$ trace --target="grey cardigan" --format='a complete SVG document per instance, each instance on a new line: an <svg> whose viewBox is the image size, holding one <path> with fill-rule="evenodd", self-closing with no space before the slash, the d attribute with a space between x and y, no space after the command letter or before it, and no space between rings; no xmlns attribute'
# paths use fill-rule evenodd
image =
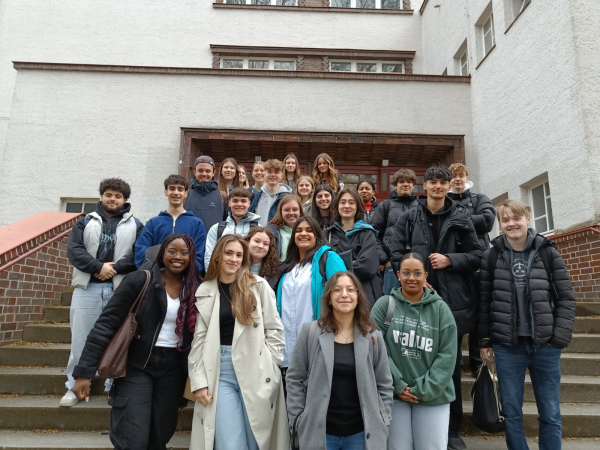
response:
<svg viewBox="0 0 600 450"><path fill-rule="evenodd" d="M308 365L308 340L310 323L304 323L296 341L286 376L287 388L287 406L290 428L292 428L297 416L300 416L297 424L300 447L304 450L326 450L326 419L331 391L334 360L334 333L324 332L319 336L319 345L316 350L306 391L305 387ZM374 334L378 348L378 360L373 364L369 358L369 345L373 345L368 335L364 337L355 327L354 334L354 347L358 390L364 425L366 450L380 450L386 448L389 429L385 422L390 422L393 399L393 383L383 337L379 331ZM384 421L380 406L380 398L386 411L388 420Z"/></svg>

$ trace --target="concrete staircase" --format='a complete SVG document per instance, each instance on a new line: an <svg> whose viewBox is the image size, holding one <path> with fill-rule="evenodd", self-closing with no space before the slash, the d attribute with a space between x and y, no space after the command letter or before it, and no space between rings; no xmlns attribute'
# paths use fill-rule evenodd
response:
<svg viewBox="0 0 600 450"><path fill-rule="evenodd" d="M103 379L93 381L91 401L69 408L59 408L58 403L64 393L65 369L70 347L69 312L71 292L64 292L61 306L46 308L43 323L28 325L24 330L23 341L10 346L0 347L0 449L70 449L111 448L105 434L108 428L110 410L103 389ZM561 402L564 436L569 438L582 437L600 437L600 299L596 302L578 303L575 333L572 343L562 356L562 379ZM178 431L169 447L182 450L188 447L193 408L189 406L180 411ZM531 383L527 379L525 392L524 419L527 433L532 436L537 435L537 415ZM470 391L474 381L472 376L465 374L463 378L463 398L466 418L464 428L465 435L482 435L469 418L471 410ZM464 353L465 363L468 356Z"/></svg>

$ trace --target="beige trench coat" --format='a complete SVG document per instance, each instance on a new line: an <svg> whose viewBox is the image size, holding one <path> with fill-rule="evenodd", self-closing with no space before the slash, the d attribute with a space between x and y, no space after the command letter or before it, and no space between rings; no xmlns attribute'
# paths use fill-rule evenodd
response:
<svg viewBox="0 0 600 450"><path fill-rule="evenodd" d="M260 450L284 450L289 448L289 432L280 366L283 361L284 335L282 323L276 308L275 294L266 281L260 277L256 277L258 282L249 288L258 300L254 323L245 326L235 321L232 345L232 360L252 430ZM191 392L208 386L208 394L213 396L212 404L205 406L196 401L194 411L190 450L212 450L214 446L215 425L220 369L220 330L219 321L220 297L217 280L201 283L196 294L198 313L195 333L188 360Z"/></svg>

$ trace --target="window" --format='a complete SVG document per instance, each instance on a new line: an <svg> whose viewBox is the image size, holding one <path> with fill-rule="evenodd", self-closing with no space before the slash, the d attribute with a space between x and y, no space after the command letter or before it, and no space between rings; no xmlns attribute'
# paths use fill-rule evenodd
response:
<svg viewBox="0 0 600 450"><path fill-rule="evenodd" d="M509 0L511 1L512 11L512 19L514 20L523 10L530 2L532 0Z"/></svg>
<svg viewBox="0 0 600 450"><path fill-rule="evenodd" d="M355 8L370 9L403 9L403 4L402 0L330 0L331 7Z"/></svg>
<svg viewBox="0 0 600 450"><path fill-rule="evenodd" d="M296 0L225 0L225 3L232 4L242 4L265 5L270 5L291 6L296 6L297 4Z"/></svg>
<svg viewBox="0 0 600 450"><path fill-rule="evenodd" d="M552 215L552 210L550 190L548 182L543 183L530 189L530 198L532 210L532 222L533 228L541 234L547 234L553 231L554 227Z"/></svg>
<svg viewBox="0 0 600 450"><path fill-rule="evenodd" d="M493 13L484 24L483 27L483 41L484 57L488 54L495 45L495 30L494 26Z"/></svg>
<svg viewBox="0 0 600 450"><path fill-rule="evenodd" d="M463 76L469 76L469 72L468 51L465 51L461 57L460 58L460 74Z"/></svg>
<svg viewBox="0 0 600 450"><path fill-rule="evenodd" d="M330 71L366 72L375 73L377 72L382 73L404 73L404 65L402 62L384 61L330 61Z"/></svg>
<svg viewBox="0 0 600 450"><path fill-rule="evenodd" d="M256 58L221 58L221 68L226 69L242 69L275 70L296 70L296 64L295 60L279 58L274 59Z"/></svg>
<svg viewBox="0 0 600 450"><path fill-rule="evenodd" d="M63 212L70 213L83 213L87 214L92 212L96 210L96 206L98 202L98 199L77 199L70 198L66 199L63 199Z"/></svg>

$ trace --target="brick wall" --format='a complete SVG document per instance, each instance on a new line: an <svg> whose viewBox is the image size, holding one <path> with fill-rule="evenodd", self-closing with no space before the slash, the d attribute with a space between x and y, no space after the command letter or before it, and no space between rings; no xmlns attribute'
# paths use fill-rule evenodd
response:
<svg viewBox="0 0 600 450"><path fill-rule="evenodd" d="M50 244L5 270L0 272L0 343L4 345L8 341L21 340L23 329L26 324L42 320L45 306L60 305L61 294L70 283L72 270L67 258L67 236Z"/></svg>
<svg viewBox="0 0 600 450"><path fill-rule="evenodd" d="M296 62L296 70L311 71L329 71L329 61L327 57L315 56L298 56Z"/></svg>
<svg viewBox="0 0 600 450"><path fill-rule="evenodd" d="M299 5L297 6L314 7L330 7L329 0L298 0L297 4Z"/></svg>

